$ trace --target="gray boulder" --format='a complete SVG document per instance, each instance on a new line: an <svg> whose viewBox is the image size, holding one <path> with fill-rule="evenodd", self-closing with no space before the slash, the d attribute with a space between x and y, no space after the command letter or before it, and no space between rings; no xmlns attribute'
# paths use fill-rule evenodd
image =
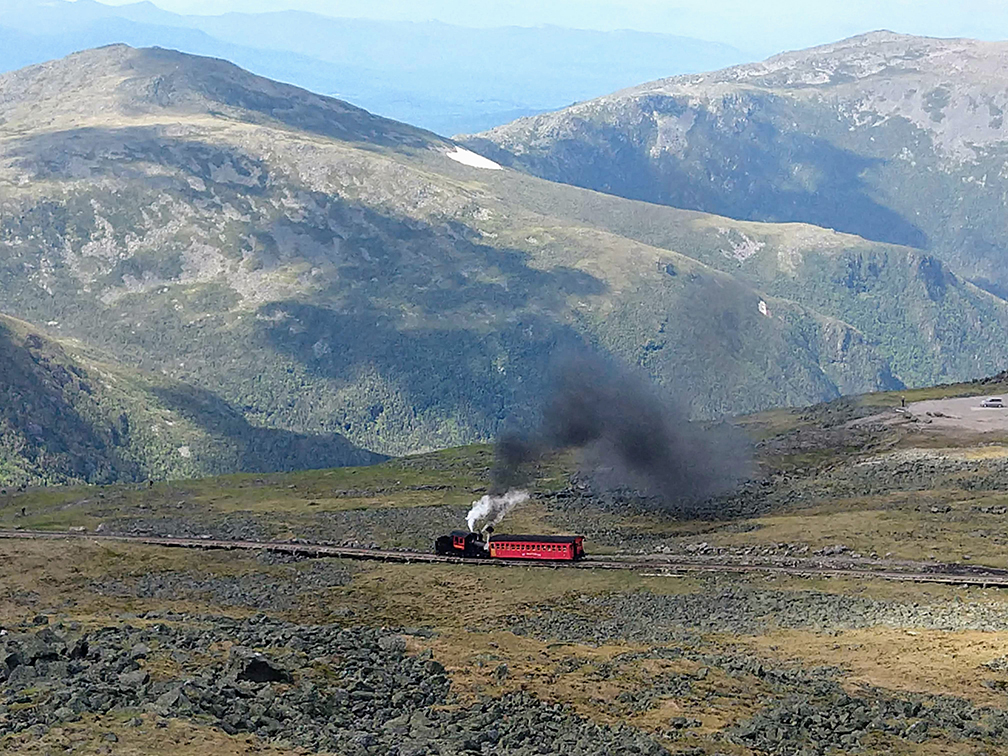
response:
<svg viewBox="0 0 1008 756"><path fill-rule="evenodd" d="M150 676L148 672L144 670L137 670L135 671L125 672L119 675L119 681L122 686L129 688L136 688L147 684L150 680Z"/></svg>

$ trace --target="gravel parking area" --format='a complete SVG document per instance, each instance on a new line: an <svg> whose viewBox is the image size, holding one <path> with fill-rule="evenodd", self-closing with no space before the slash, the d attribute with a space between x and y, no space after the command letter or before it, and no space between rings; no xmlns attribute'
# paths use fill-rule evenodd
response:
<svg viewBox="0 0 1008 756"><path fill-rule="evenodd" d="M912 403L908 407L911 414L927 422L932 429L939 430L964 431L981 433L992 432L1008 432L1008 409L986 408L980 405L986 400L991 399L994 395L984 395L975 397L935 400Z"/></svg>

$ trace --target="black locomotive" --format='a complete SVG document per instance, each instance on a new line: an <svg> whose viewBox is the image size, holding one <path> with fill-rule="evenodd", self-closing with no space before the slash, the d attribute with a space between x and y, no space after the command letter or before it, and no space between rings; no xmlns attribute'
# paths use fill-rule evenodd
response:
<svg viewBox="0 0 1008 756"><path fill-rule="evenodd" d="M478 533L456 530L450 534L441 536L436 539L435 546L436 554L444 556L459 556L467 558L481 558L489 556L484 542L480 541Z"/></svg>

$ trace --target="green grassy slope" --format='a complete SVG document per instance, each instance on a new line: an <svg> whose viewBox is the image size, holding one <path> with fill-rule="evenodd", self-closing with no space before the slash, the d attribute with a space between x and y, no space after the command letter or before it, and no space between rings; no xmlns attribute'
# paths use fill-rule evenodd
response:
<svg viewBox="0 0 1008 756"><path fill-rule="evenodd" d="M669 303L669 280L686 271L686 293L692 292L683 312L720 308L719 317L731 321L728 303L743 302L739 321L746 324L755 313L747 309L761 298L768 302L772 323L785 324L791 341L809 353L832 384L842 393L861 393L866 378L881 388L896 383L919 386L988 375L1003 368L1005 356L998 329L1006 313L1005 301L959 277L932 255L910 248L869 242L861 238L807 225L743 222L539 182L511 173L495 181L512 202L559 219L580 229L574 243L568 235L539 246L542 255L567 255L587 238L633 240L655 267L637 273L665 287L639 287L634 319L646 323L647 302L659 308ZM732 344L731 330L698 317L676 318L676 333L708 327L712 332L692 343ZM637 343L644 352L621 352L627 359L649 365L657 343L672 343L664 330L656 341L654 331ZM740 334L733 342L741 348L779 357L782 347L769 346L758 332ZM692 289L703 280L728 281L727 275L740 292L732 296L717 293L715 301L702 301L711 292ZM593 264L615 264L617 245L606 242ZM750 365L750 380L767 366ZM684 362L691 356L680 350L674 360ZM726 368L710 375L728 376L733 370ZM664 368L653 368L654 375L668 374ZM741 412L753 406L743 398ZM791 403L782 391L779 404Z"/></svg>
<svg viewBox="0 0 1008 756"><path fill-rule="evenodd" d="M210 436L249 436L251 427L293 438L341 435L357 446L393 455L490 439L509 421L530 421L546 385L549 363L565 351L591 348L640 366L703 417L819 401L847 393L993 373L1008 359L1008 347L987 335L1008 325L1008 306L907 250L811 227L745 223L612 197L511 172L473 169L447 158L455 146L432 134L374 117L345 104L257 78L225 63L166 52L113 47L0 77L0 282L4 310L62 338L73 337L112 361L165 380L149 390L155 401ZM256 469L287 469L271 437L256 442ZM862 284L846 272L861 259L902 286ZM941 279L941 298L921 299L930 281Z"/></svg>

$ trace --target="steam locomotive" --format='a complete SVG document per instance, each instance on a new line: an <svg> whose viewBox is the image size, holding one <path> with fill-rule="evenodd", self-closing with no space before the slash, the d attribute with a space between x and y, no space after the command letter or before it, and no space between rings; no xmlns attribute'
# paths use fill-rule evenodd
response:
<svg viewBox="0 0 1008 756"><path fill-rule="evenodd" d="M523 559L536 560L575 561L584 558L583 536L506 535L488 535L485 541L481 541L477 533L465 531L454 531L450 534L438 537L435 542L435 551L437 555L470 558Z"/></svg>

